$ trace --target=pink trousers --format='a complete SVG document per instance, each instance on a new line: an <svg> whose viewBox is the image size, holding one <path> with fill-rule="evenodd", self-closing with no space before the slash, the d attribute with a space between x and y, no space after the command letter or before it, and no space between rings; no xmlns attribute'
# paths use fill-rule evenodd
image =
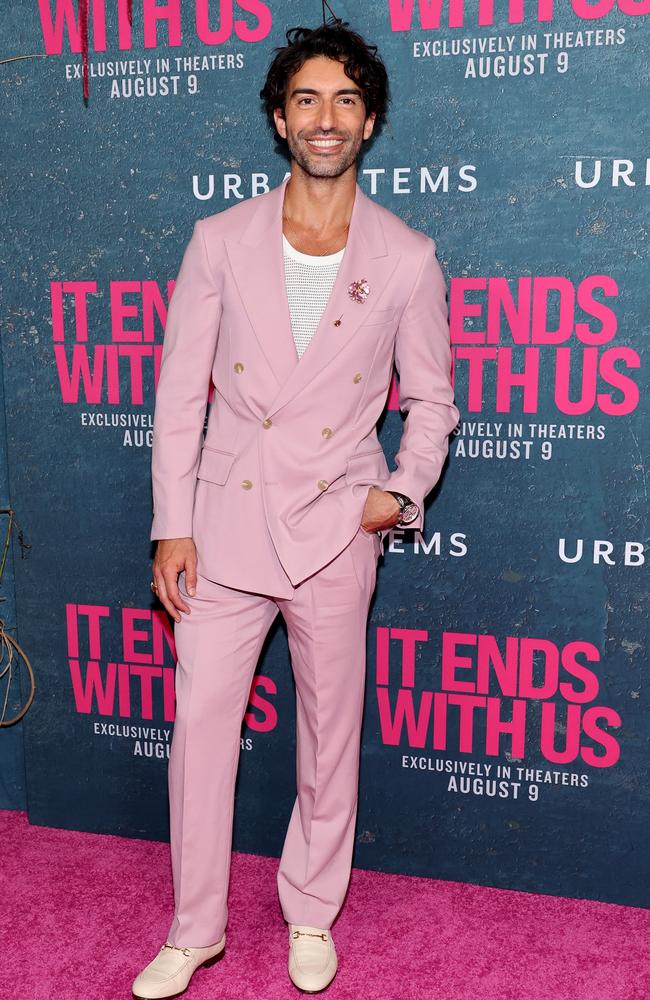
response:
<svg viewBox="0 0 650 1000"><path fill-rule="evenodd" d="M349 883L357 812L360 739L365 686L367 620L381 546L378 536L359 529L350 543L336 558L297 586L290 600L228 588L199 575L195 596L186 594L184 572L179 575L179 591L191 610L174 627L177 657L176 680L176 713L168 770L171 854L175 910L167 941L180 947L204 947L219 941L226 927L232 841L235 784L240 750L241 727L263 641L279 610L285 619L296 692L296 795L277 873L277 885L282 913L287 922L330 928L340 909Z"/></svg>

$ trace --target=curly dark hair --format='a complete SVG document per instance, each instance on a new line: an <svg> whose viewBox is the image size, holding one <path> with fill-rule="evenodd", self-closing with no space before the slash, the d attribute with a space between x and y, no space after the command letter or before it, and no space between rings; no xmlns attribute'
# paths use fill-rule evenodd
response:
<svg viewBox="0 0 650 1000"><path fill-rule="evenodd" d="M276 53L268 69L265 83L259 95L263 102L267 118L271 127L275 129L274 110L279 107L284 114L288 81L310 57L323 56L344 62L344 73L361 88L367 116L375 112L375 132L379 129L385 120L390 99L388 77L384 64L377 52L377 46L370 45L357 33L349 29L348 23L336 18L313 29L299 26L286 30L287 46L275 48Z"/></svg>

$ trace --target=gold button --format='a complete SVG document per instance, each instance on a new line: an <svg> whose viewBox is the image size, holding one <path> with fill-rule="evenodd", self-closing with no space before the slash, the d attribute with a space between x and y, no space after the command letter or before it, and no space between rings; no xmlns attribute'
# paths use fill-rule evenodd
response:
<svg viewBox="0 0 650 1000"><path fill-rule="evenodd" d="M239 373L243 372L244 368L244 365L240 362L236 362L233 367L234 367L234 371L239 374Z"/></svg>
<svg viewBox="0 0 650 1000"><path fill-rule="evenodd" d="M324 438L329 438L331 437L333 432L331 428L327 427L326 427L322 429L321 433Z"/></svg>
<svg viewBox="0 0 650 1000"><path fill-rule="evenodd" d="M247 489L251 489L253 484L252 485L252 481L246 479L244 480L243 480L241 484L242 488Z"/></svg>
<svg viewBox="0 0 650 1000"><path fill-rule="evenodd" d="M318 483L318 488L321 490L325 490L328 488L329 484L327 481L323 480L319 480Z"/></svg>
<svg viewBox="0 0 650 1000"><path fill-rule="evenodd" d="M358 383L360 382L362 378L362 374L358 372L354 375L353 380L354 383Z"/></svg>
<svg viewBox="0 0 650 1000"><path fill-rule="evenodd" d="M265 418L263 421L263 426L264 428L268 428L272 426L272 422L270 418Z"/></svg>

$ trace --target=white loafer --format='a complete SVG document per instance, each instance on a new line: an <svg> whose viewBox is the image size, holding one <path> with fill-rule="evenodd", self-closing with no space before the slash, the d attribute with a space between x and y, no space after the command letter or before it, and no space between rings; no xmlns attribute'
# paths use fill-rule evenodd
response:
<svg viewBox="0 0 650 1000"><path fill-rule="evenodd" d="M293 984L304 992L313 993L326 988L335 976L337 969L337 956L330 930L311 926L289 924L289 949L288 972Z"/></svg>
<svg viewBox="0 0 650 1000"><path fill-rule="evenodd" d="M223 956L225 949L225 932L222 939L214 945L196 948L171 946L167 941L161 948L158 954L139 974L134 981L132 987L133 996L141 1000L157 1000L174 997L185 991L194 973L199 966L211 966Z"/></svg>

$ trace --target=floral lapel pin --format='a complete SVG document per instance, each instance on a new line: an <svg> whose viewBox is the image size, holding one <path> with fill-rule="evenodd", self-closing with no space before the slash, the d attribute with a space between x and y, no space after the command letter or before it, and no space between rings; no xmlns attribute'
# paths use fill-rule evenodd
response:
<svg viewBox="0 0 650 1000"><path fill-rule="evenodd" d="M351 282L348 288L348 293L352 300L362 304L366 299L370 291L370 287L368 282L365 278Z"/></svg>

